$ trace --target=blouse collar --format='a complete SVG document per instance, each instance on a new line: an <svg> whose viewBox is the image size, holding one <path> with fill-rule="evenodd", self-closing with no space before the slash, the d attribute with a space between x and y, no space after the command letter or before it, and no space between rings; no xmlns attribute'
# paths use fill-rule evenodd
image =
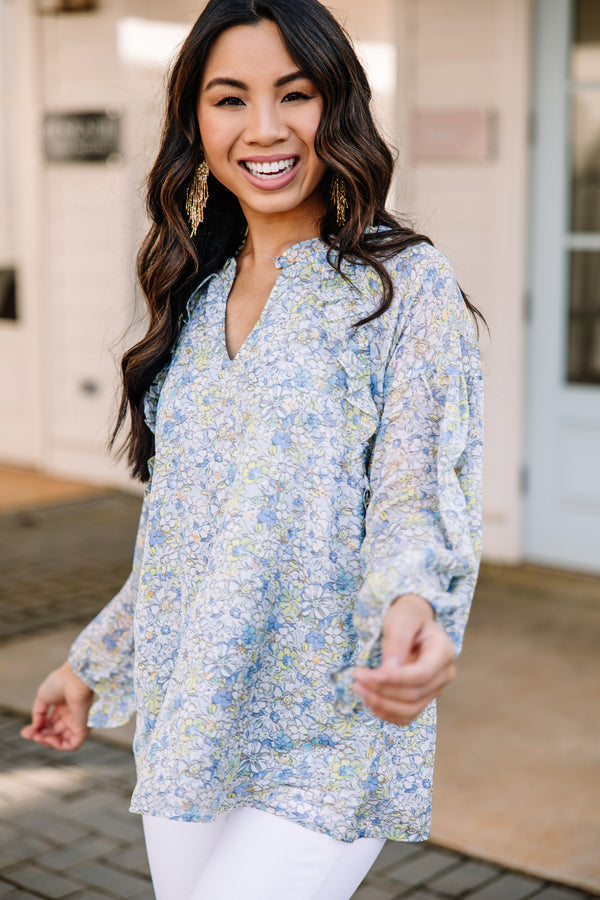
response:
<svg viewBox="0 0 600 900"><path fill-rule="evenodd" d="M274 259L274 264L279 270L298 263L319 260L323 261L327 260L330 248L320 237L312 237L295 243L286 249ZM231 269L234 277L237 269L237 258L244 244L245 238L236 253L228 259L222 271ZM365 232L387 231L387 226L367 226Z"/></svg>
<svg viewBox="0 0 600 900"><path fill-rule="evenodd" d="M280 254L273 258L274 264L278 269L282 269L296 263L305 261L311 259L326 257L330 247L317 237L313 237L295 243L286 249ZM223 271L233 268L234 274L237 268L237 258L243 246L243 242L236 254L229 258L224 266Z"/></svg>
<svg viewBox="0 0 600 900"><path fill-rule="evenodd" d="M326 259L331 248L319 237L313 237L295 243L285 250L278 256L274 258L274 262L277 268L283 268L299 262L302 263L310 259L314 260L315 258ZM388 230L387 226L380 226L367 226L365 230L368 233Z"/></svg>
<svg viewBox="0 0 600 900"><path fill-rule="evenodd" d="M317 256L326 255L329 248L320 238L314 237L293 244L274 259L275 267L282 268L300 262L304 262L309 259L313 259Z"/></svg>

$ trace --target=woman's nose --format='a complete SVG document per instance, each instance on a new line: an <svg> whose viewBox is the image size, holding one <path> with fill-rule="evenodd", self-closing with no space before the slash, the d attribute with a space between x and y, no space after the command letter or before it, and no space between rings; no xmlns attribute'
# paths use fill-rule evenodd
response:
<svg viewBox="0 0 600 900"><path fill-rule="evenodd" d="M267 145L286 139L290 134L278 104L265 102L256 104L251 108L249 119L247 123L245 138L247 143L256 143Z"/></svg>

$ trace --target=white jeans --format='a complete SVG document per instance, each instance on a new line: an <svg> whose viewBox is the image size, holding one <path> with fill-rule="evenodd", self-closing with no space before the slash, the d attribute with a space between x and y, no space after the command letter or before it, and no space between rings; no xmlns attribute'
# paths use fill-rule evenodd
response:
<svg viewBox="0 0 600 900"><path fill-rule="evenodd" d="M384 839L364 838L351 842L339 841L325 834L312 831L281 817L253 808L239 807L222 814L213 822L191 823L150 816L143 816L144 831L155 893L157 900L291 900L349 900L368 871L385 843Z"/></svg>

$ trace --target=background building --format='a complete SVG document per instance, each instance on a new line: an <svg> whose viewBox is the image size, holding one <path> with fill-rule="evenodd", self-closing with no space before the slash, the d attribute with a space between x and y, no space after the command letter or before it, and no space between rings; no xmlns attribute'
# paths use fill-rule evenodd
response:
<svg viewBox="0 0 600 900"><path fill-rule="evenodd" d="M506 562L524 560L600 573L600 6L595 0L358 0L337 0L334 9L356 40L375 87L378 117L400 156L393 205L430 236L452 262L461 283L487 316L491 335L481 334L487 391L485 504L485 549L488 559ZM182 0L36 0L0 0L0 461L107 484L128 485L126 470L108 457L106 443L116 392L118 355L143 329L143 305L135 283L134 256L146 226L140 188L157 146L167 63L198 12Z"/></svg>

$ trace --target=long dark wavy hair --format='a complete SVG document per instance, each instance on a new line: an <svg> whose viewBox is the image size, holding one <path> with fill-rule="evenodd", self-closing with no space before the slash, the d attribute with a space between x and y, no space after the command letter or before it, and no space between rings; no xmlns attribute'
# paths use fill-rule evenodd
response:
<svg viewBox="0 0 600 900"><path fill-rule="evenodd" d="M323 112L315 140L316 155L328 168L321 187L326 197L335 174L343 180L348 200L347 221L340 228L330 202L320 224L321 239L330 247L330 262L338 269L349 258L374 268L382 283L381 305L370 315L354 325L358 327L387 311L393 299L393 284L383 262L413 244L432 241L402 224L386 210L385 204L393 172L393 156L376 128L370 109L371 92L367 77L342 27L318 0L209 0L180 50L169 79L166 112L159 154L148 178L147 207L152 225L138 252L137 273L149 310L148 330L142 340L125 353L122 362L123 390L112 445L130 412L131 428L124 446L133 476L147 482L149 475L148 462L154 453L154 435L144 422L143 403L145 392L170 358L189 295L200 281L220 268L239 247L247 225L236 197L210 174L209 179L209 201L195 238L191 238L185 212L186 189L203 154L196 111L198 93L209 53L217 38L228 28L238 25L255 25L264 19L274 22L292 59L323 95ZM385 226L385 231L367 231L367 226ZM476 311L465 295L466 306Z"/></svg>

